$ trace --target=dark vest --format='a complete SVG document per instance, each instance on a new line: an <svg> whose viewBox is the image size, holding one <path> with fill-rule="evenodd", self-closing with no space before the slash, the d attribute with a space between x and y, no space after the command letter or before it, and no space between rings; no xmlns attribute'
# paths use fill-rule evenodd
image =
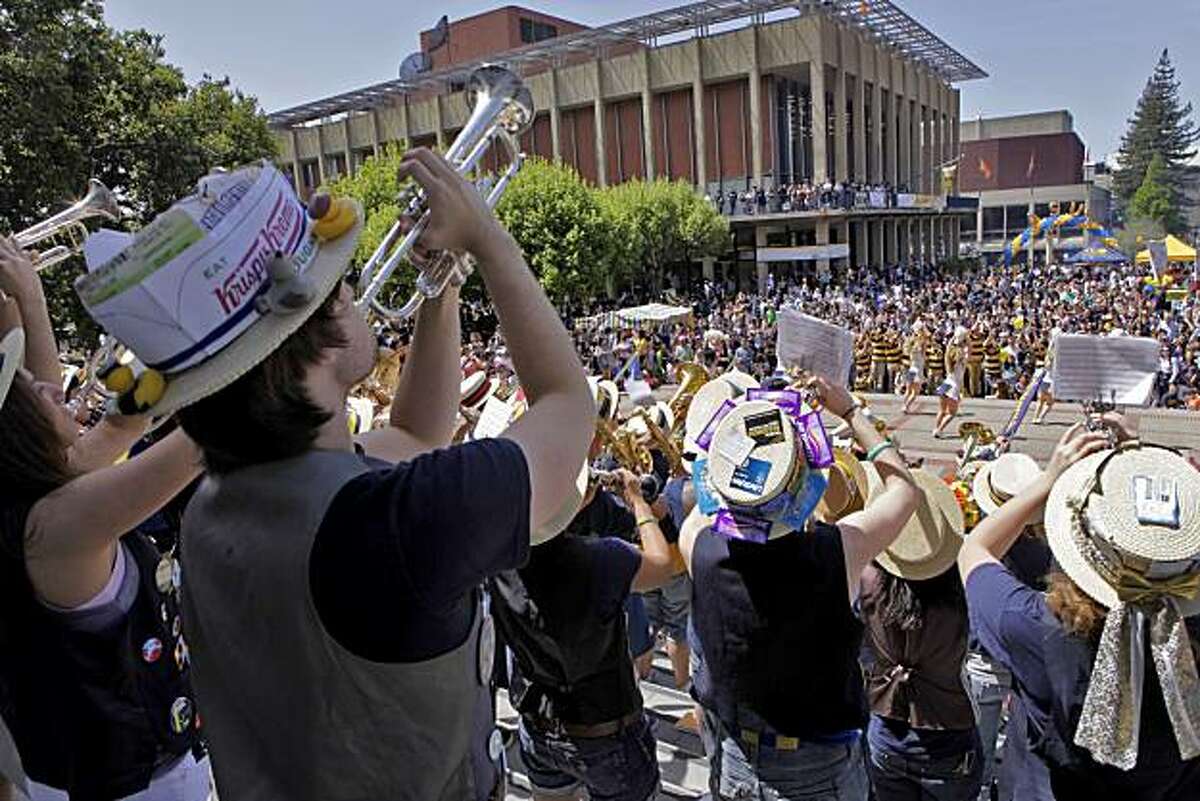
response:
<svg viewBox="0 0 1200 801"><path fill-rule="evenodd" d="M197 695L204 700L205 729L211 739L214 773L221 801L275 801L279 799L457 801L487 796L496 779L476 775L480 751L486 751L490 717L490 636L481 646L481 612L463 646L432 659L412 664L376 664L347 652L324 630L310 594L309 557L316 534L335 495L350 480L372 469L362 458L351 452L314 451L296 458L251 467L204 480L184 515L183 544L188 570L183 595Z"/></svg>
<svg viewBox="0 0 1200 801"><path fill-rule="evenodd" d="M572 563L588 556L580 536L566 533L533 549L529 564L518 571L507 571L490 581L495 619L505 641L515 656L514 673L510 680L510 695L514 706L520 713L571 724L588 725L617 720L641 708L642 700L632 668L624 614L620 609L611 620L602 621L592 617L576 621L561 612L563 605L556 601L566 593L586 593L588 589L573 582Z"/></svg>
<svg viewBox="0 0 1200 801"><path fill-rule="evenodd" d="M836 527L817 523L810 532L798 532L761 544L730 541L705 528L697 538L692 552L693 593L692 620L702 648L706 669L695 678L695 690L701 703L729 725L738 725L738 709L749 710L781 734L814 740L863 726L865 715L862 678L857 659L864 629L850 607L840 532Z"/></svg>
<svg viewBox="0 0 1200 801"><path fill-rule="evenodd" d="M187 658L176 661L177 640L171 632L179 611L173 584L161 593L155 583L160 554L142 535L134 533L122 538L127 550L127 570L137 570L139 589L130 611L119 625L104 632L81 631L64 625L61 617L38 601L20 556L0 559L0 666L7 693L4 714L30 780L68 791L73 801L103 800L130 795L146 788L155 769L198 745L197 720L189 682ZM155 639L161 645L143 650Z"/></svg>
<svg viewBox="0 0 1200 801"><path fill-rule="evenodd" d="M867 692L872 712L883 717L904 721L916 729L967 730L975 726L973 710L962 683L961 672L967 649L968 617L965 602L959 607L945 604L924 608L921 628L907 631L883 621L880 607L883 577L881 568L871 564L863 573L860 596L860 610L866 629L866 639L871 658L864 668Z"/></svg>

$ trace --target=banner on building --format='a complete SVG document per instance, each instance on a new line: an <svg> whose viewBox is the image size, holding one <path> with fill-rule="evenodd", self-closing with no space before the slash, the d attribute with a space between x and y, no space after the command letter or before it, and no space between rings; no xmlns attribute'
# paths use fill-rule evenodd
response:
<svg viewBox="0 0 1200 801"><path fill-rule="evenodd" d="M823 245L791 247L761 247L757 249L757 262L811 261L849 257L849 245L844 243Z"/></svg>

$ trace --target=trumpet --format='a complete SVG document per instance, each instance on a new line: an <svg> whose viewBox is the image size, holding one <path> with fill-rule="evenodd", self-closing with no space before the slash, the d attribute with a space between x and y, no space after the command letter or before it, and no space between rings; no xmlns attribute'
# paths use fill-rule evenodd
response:
<svg viewBox="0 0 1200 801"><path fill-rule="evenodd" d="M531 92L514 72L497 65L485 65L475 70L469 78L468 97L473 107L470 117L445 154L446 159L457 172L466 175L476 168L489 146L498 140L510 151L511 159L508 169L494 182L482 182L478 186L490 209L494 207L525 161L518 137L533 122L534 108ZM381 290L400 264L410 259L411 252L429 224L430 213L425 192L419 189L408 189L398 198L403 215L416 222L406 235L399 220L394 224L362 269L359 284L360 296L356 304L364 311L369 308L386 319L397 321L410 318L427 298L437 298L453 280L464 281L473 268L469 255L443 252L432 254L428 266L420 268L416 283L416 290L401 308L391 308L378 298Z"/></svg>
<svg viewBox="0 0 1200 801"><path fill-rule="evenodd" d="M39 272L54 266L81 252L88 232L82 221L96 216L113 222L121 219L121 211L114 195L103 183L96 179L91 179L85 197L68 208L14 235L14 243L23 250L32 250L43 244L51 245L33 258L35 270Z"/></svg>

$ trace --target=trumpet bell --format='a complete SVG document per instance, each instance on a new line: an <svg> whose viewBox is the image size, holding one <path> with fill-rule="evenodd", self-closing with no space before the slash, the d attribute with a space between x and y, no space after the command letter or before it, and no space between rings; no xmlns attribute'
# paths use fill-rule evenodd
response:
<svg viewBox="0 0 1200 801"><path fill-rule="evenodd" d="M87 192L84 197L66 209L14 235L14 240L21 249L42 251L34 258L34 269L39 272L54 266L81 252L88 232L82 221L97 217L114 222L121 218L122 212L115 196L102 182L94 178L89 181Z"/></svg>

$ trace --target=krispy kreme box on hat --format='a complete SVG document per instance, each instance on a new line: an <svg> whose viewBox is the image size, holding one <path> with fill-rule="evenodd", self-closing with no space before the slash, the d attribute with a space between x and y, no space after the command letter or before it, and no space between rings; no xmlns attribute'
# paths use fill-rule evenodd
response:
<svg viewBox="0 0 1200 801"><path fill-rule="evenodd" d="M151 368L169 374L188 369L214 356L266 313L262 299L270 284L270 265L277 253L290 257L298 273L303 274L317 254L316 240L310 235L311 223L290 185L276 169L266 162L231 172L208 175L200 181L197 194L185 197L135 235L130 243L114 257L76 281L75 288L89 314Z"/></svg>

